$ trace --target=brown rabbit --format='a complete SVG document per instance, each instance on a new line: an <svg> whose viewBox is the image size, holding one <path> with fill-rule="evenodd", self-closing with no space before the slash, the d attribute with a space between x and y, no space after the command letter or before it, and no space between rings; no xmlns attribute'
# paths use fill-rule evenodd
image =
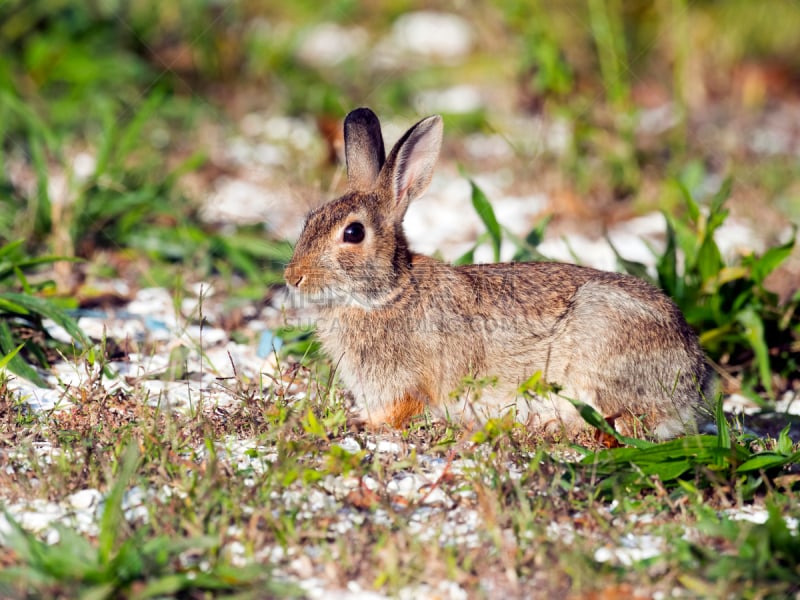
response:
<svg viewBox="0 0 800 600"><path fill-rule="evenodd" d="M379 121L371 110L362 107L348 114L344 126L349 192L310 213L284 276L291 290L319 305L317 335L369 426L400 426L424 410L472 422L513 410L518 420L575 434L584 424L568 397L588 403L606 417L621 418L622 432L664 438L695 430L705 414L704 398L712 392L712 377L696 338L674 303L658 289L635 277L567 264L541 262L456 266L410 251L402 225L409 203L427 189L440 151L443 127L439 115L425 118L403 134L386 159ZM520 393L520 385L537 372L561 390L534 397ZM482 384L464 387L466 380Z"/></svg>

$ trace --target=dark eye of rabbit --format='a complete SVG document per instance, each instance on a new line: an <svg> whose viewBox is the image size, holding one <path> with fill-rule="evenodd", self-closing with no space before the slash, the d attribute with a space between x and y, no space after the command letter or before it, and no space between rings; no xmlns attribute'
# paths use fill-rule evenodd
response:
<svg viewBox="0 0 800 600"><path fill-rule="evenodd" d="M353 222L346 227L343 234L343 241L347 243L358 244L364 240L365 236L365 229L362 223L358 222Z"/></svg>

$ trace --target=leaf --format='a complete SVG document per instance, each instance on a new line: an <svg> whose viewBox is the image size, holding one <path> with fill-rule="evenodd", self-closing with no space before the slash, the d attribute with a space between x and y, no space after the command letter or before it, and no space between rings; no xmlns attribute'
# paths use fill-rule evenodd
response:
<svg viewBox="0 0 800 600"><path fill-rule="evenodd" d="M87 578L96 577L98 569L96 548L88 539L75 530L60 523L55 523L54 526L60 536L57 545L49 546L46 555L48 559L45 566L48 573L59 578Z"/></svg>
<svg viewBox="0 0 800 600"><path fill-rule="evenodd" d="M143 555L140 549L140 541L135 537L127 538L119 547L110 562L108 569L118 581L129 581L144 575L145 563Z"/></svg>
<svg viewBox="0 0 800 600"><path fill-rule="evenodd" d="M31 313L24 307L16 303L10 301L2 295L0 295L0 314L2 312L24 316Z"/></svg>
<svg viewBox="0 0 800 600"><path fill-rule="evenodd" d="M18 353L24 346L24 344L21 344L13 350L8 353L3 355L0 359L0 369L4 369L9 363Z"/></svg>
<svg viewBox="0 0 800 600"><path fill-rule="evenodd" d="M657 475L662 482L669 482L678 478L692 468L692 462L687 459L680 460L668 461L655 464L646 469L642 469L645 475Z"/></svg>
<svg viewBox="0 0 800 600"><path fill-rule="evenodd" d="M797 566L800 561L800 544L795 533L790 530L786 520L779 507L771 502L767 504L768 518L765 526L769 534L770 548L773 559L785 564L791 568L788 576L797 581Z"/></svg>
<svg viewBox="0 0 800 600"><path fill-rule="evenodd" d="M549 214L542 218L534 225L525 238L525 242L531 247L536 248L544 239L546 229L553 217L553 214Z"/></svg>
<svg viewBox="0 0 800 600"><path fill-rule="evenodd" d="M102 103L99 110L102 123L100 141L97 149L95 167L93 174L95 178L99 177L105 174L108 168L118 137L119 121L115 118L111 106L107 103Z"/></svg>
<svg viewBox="0 0 800 600"><path fill-rule="evenodd" d="M136 597L143 599L147 598L168 597L175 597L179 592L193 587L199 588L201 584L197 582L194 574L176 573L174 574L169 574L153 579L147 581L141 588L137 590Z"/></svg>
<svg viewBox="0 0 800 600"><path fill-rule="evenodd" d="M118 584L113 581L107 581L100 583L91 586L86 590L81 593L80 598L82 600L106 600L113 597L113 593Z"/></svg>
<svg viewBox="0 0 800 600"><path fill-rule="evenodd" d="M459 265L472 264L474 263L474 256L477 246L473 246L473 247L455 260L453 264L457 266Z"/></svg>
<svg viewBox="0 0 800 600"><path fill-rule="evenodd" d="M715 420L718 432L717 435L717 447L723 449L731 449L731 442L729 425L723 409L723 401L721 395L717 401L715 407Z"/></svg>
<svg viewBox="0 0 800 600"><path fill-rule="evenodd" d="M646 265L640 262L628 260L621 255L609 236L606 233L605 238L615 256L618 266L622 268L624 272L646 281L653 283L655 283L647 269Z"/></svg>
<svg viewBox="0 0 800 600"><path fill-rule="evenodd" d="M761 384L770 396L772 395L771 368L769 354L769 350L765 340L764 329L764 325L761 317L752 306L749 306L736 315L736 320L741 324L744 329L743 334L755 354Z"/></svg>
<svg viewBox="0 0 800 600"><path fill-rule="evenodd" d="M327 433L310 407L307 412L306 418L303 423L303 427L306 432L318 438L327 439Z"/></svg>
<svg viewBox="0 0 800 600"><path fill-rule="evenodd" d="M52 216L51 203L48 191L48 174L47 161L41 138L32 132L29 136L29 143L30 153L36 175L37 184L36 185L37 190L35 203L33 232L38 235L50 233L52 226L51 214Z"/></svg>
<svg viewBox="0 0 800 600"><path fill-rule="evenodd" d="M543 380L543 374L541 370L537 370L523 383L518 388L517 393L520 394L527 392L540 395L550 391L553 389Z"/></svg>
<svg viewBox="0 0 800 600"><path fill-rule="evenodd" d="M237 250L257 258L272 260L283 263L287 263L291 259L293 252L292 245L287 242L283 241L278 242L265 239L263 235L244 232L237 232L232 235L227 235L223 238L229 248Z"/></svg>
<svg viewBox="0 0 800 600"><path fill-rule="evenodd" d="M495 262L500 262L501 233L501 229L497 220L490 202L482 190L470 178L470 183L472 191L472 203L474 208L486 227L491 239L494 255Z"/></svg>
<svg viewBox="0 0 800 600"><path fill-rule="evenodd" d="M591 406L578 400L565 397L576 408L583 419L588 423L604 433L612 437L621 443L636 448L647 448L652 446L652 443L641 439L624 436L618 432L608 423L604 417Z"/></svg>
<svg viewBox="0 0 800 600"><path fill-rule="evenodd" d="M704 284L709 281L716 281L719 273L724 266L720 251L712 236L709 236L705 238L698 251L696 259L697 270L698 269L702 284Z"/></svg>
<svg viewBox="0 0 800 600"><path fill-rule="evenodd" d="M778 438L776 447L778 452L784 455L788 455L792 454L793 443L789 435L791 424L788 424L780 433Z"/></svg>
<svg viewBox="0 0 800 600"><path fill-rule="evenodd" d="M24 242L23 238L8 243L0 247L0 260L13 253L20 249Z"/></svg>
<svg viewBox="0 0 800 600"><path fill-rule="evenodd" d="M796 226L795 226L790 240L782 245L769 248L760 258L755 259L751 258L745 262L749 262L752 269L752 275L753 279L758 285L762 285L766 278L791 255L795 244Z"/></svg>
<svg viewBox="0 0 800 600"><path fill-rule="evenodd" d="M516 235L511 231L504 227L502 228L505 239L510 241L517 249L512 260L515 262L542 261L550 260L540 252L535 246L530 244L527 239L523 239Z"/></svg>
<svg viewBox="0 0 800 600"><path fill-rule="evenodd" d="M739 465L736 471L740 473L759 470L766 470L783 466L791 462L795 462L800 457L800 453L789 456L772 452L761 452Z"/></svg>
<svg viewBox="0 0 800 600"><path fill-rule="evenodd" d="M14 355L8 362L8 369L15 374L30 381L36 385L44 388L49 386L47 384L35 369L30 365L19 355ZM6 320L0 319L0 351L7 355L15 350L17 344L13 337L11 329Z"/></svg>
<svg viewBox="0 0 800 600"><path fill-rule="evenodd" d="M9 292L3 295L3 298L24 308L34 313L50 319L60 326L76 341L85 346L89 346L89 341L78 326L76 321L65 312L51 302L42 298L35 296L17 293Z"/></svg>
<svg viewBox="0 0 800 600"><path fill-rule="evenodd" d="M188 372L187 363L190 352L186 346L180 345L173 348L169 354L167 367L165 371L157 376L157 379L165 381L179 381L187 378Z"/></svg>
<svg viewBox="0 0 800 600"><path fill-rule="evenodd" d="M729 324L724 325L726 326L706 330L700 333L699 338L701 345L705 348L713 347L728 338L733 330L733 327Z"/></svg>
<svg viewBox="0 0 800 600"><path fill-rule="evenodd" d="M606 475L613 475L623 469L635 467L638 473L644 475L658 475L663 478L675 478L687 470L693 465L737 464L744 461L750 455L746 449L738 445L729 449L718 449L717 436L695 435L656 444L651 443L646 447L627 447L604 449L584 458L580 463L591 466L596 472Z"/></svg>
<svg viewBox="0 0 800 600"><path fill-rule="evenodd" d="M187 174L195 171L205 164L207 157L205 153L201 151L197 151L183 161L168 174L166 178L165 185L167 188L171 188L178 183L181 177Z"/></svg>
<svg viewBox="0 0 800 600"><path fill-rule="evenodd" d="M148 557L150 561L157 565L164 566L168 565L172 558L189 551L208 550L216 548L219 544L219 538L209 535L199 535L188 537L172 537L165 535L160 536L147 540L142 546L142 555Z"/></svg>
<svg viewBox="0 0 800 600"><path fill-rule="evenodd" d="M724 205L730 196L733 182L733 178L729 175L724 180L719 188L712 198L709 207L710 214L709 223L709 229L708 234L710 235L718 226L722 224L727 216L727 211L723 210Z"/></svg>
<svg viewBox="0 0 800 600"><path fill-rule="evenodd" d="M124 167L124 162L128 157L141 142L141 132L144 126L151 118L162 104L165 96L163 90L156 88L150 88L155 90L147 96L143 102L138 103L132 119L126 123L114 145L115 157L120 167Z"/></svg>
<svg viewBox="0 0 800 600"><path fill-rule="evenodd" d="M100 531L98 537L98 558L101 565L110 563L119 540L124 520L122 509L122 502L124 494L139 464L139 452L135 441L129 441L118 461L119 467L115 481L105 499L104 508L100 521Z"/></svg>
<svg viewBox="0 0 800 600"><path fill-rule="evenodd" d="M32 295L33 291L29 283L27 278L23 272L19 267L15 265L13 270L22 288L22 293L26 295Z"/></svg>
<svg viewBox="0 0 800 600"><path fill-rule="evenodd" d="M673 298L679 301L683 296L683 283L678 274L677 261L676 234L671 222L671 218L665 214L666 226L666 246L664 252L658 260L656 265L659 281L659 286L663 289Z"/></svg>
<svg viewBox="0 0 800 600"><path fill-rule="evenodd" d="M716 293L719 288L728 283L738 280L745 279L749 273L748 269L740 265L734 266L725 266L720 269L714 277L702 282L701 293L708 295L712 295Z"/></svg>
<svg viewBox="0 0 800 600"><path fill-rule="evenodd" d="M18 96L7 88L0 88L0 105L7 107L20 118L31 131L35 131L42 138L46 145L51 147L57 144L56 136L53 131L49 128L44 120L40 118L33 106Z"/></svg>
<svg viewBox="0 0 800 600"><path fill-rule="evenodd" d="M694 199L686 183L682 179L677 179L675 182L687 208L690 220L694 222L698 221L700 217L700 209L697 203Z"/></svg>
<svg viewBox="0 0 800 600"><path fill-rule="evenodd" d="M39 562L39 558L41 554L41 548L44 544L29 533L3 508L3 512L8 528L3 531L3 545L13 550L24 562L35 564Z"/></svg>

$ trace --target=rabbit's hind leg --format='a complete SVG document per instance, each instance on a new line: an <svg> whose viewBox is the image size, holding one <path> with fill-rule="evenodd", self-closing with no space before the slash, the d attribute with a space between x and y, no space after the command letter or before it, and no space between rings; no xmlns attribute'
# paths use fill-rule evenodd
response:
<svg viewBox="0 0 800 600"><path fill-rule="evenodd" d="M413 418L422 414L429 403L429 396L415 391L411 391L392 401L384 404L379 408L363 415L366 428L372 430L378 430L388 426L394 429L400 429L408 425Z"/></svg>

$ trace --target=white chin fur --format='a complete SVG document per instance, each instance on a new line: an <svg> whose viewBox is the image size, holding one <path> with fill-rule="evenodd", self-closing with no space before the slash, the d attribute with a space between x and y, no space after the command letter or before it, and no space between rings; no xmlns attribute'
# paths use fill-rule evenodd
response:
<svg viewBox="0 0 800 600"><path fill-rule="evenodd" d="M384 302L380 299L356 292L328 288L311 292L300 290L296 288L289 288L289 307L296 309L300 309L312 307L346 307L361 308L365 310L370 310L381 306Z"/></svg>

